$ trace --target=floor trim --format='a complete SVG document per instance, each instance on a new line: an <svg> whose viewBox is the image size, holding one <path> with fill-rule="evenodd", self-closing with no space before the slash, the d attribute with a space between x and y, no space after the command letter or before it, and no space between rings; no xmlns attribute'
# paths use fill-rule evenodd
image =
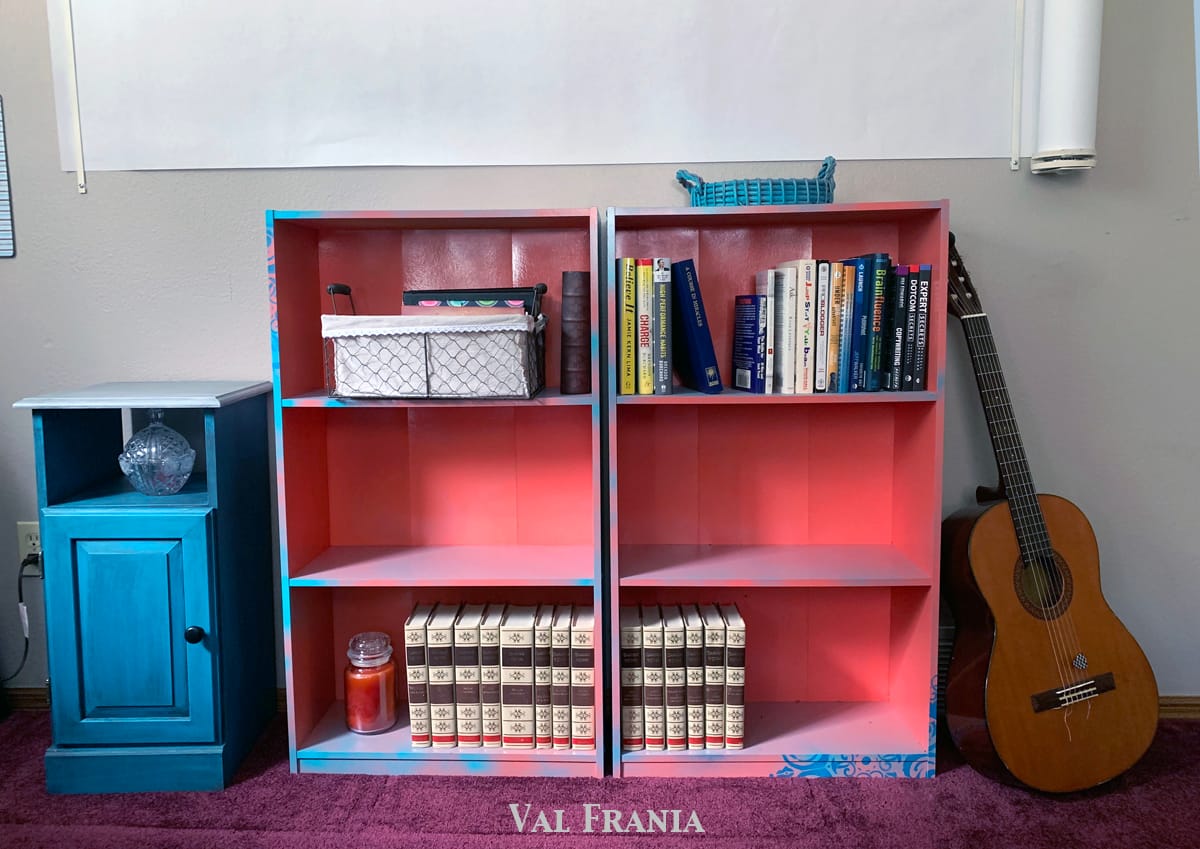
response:
<svg viewBox="0 0 1200 849"><path fill-rule="evenodd" d="M1160 717L1164 719L1200 719L1200 695L1179 696L1160 696ZM47 688L31 687L27 688L6 688L5 694L12 709L35 710L47 710L49 705ZM276 706L279 713L286 713L286 691L280 687L277 691Z"/></svg>

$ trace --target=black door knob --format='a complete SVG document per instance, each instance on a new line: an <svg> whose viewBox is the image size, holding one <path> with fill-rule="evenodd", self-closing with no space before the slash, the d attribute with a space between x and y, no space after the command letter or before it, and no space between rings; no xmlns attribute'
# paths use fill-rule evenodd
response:
<svg viewBox="0 0 1200 849"><path fill-rule="evenodd" d="M184 636L187 643L194 644L199 643L205 637L205 632L203 628L196 626L190 626L185 631Z"/></svg>

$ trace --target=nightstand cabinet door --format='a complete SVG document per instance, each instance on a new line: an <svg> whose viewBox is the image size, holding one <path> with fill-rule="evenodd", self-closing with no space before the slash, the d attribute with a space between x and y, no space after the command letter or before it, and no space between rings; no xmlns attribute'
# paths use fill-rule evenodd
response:
<svg viewBox="0 0 1200 849"><path fill-rule="evenodd" d="M213 613L211 573L213 518L211 509L141 510L120 515L49 509L44 511L42 527L45 562L46 611L56 743L60 745L198 743L217 741L215 659L218 642Z"/></svg>

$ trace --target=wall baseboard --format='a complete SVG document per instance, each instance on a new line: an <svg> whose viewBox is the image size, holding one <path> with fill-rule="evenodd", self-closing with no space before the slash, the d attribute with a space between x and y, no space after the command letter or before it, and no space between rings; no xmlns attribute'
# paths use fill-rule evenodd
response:
<svg viewBox="0 0 1200 849"><path fill-rule="evenodd" d="M1200 719L1200 694L1191 696L1160 696L1160 717L1164 719ZM5 694L12 709L35 710L47 710L49 705L47 688L33 687L29 688L6 688ZM277 692L276 702L278 713L286 713L286 690L279 688Z"/></svg>

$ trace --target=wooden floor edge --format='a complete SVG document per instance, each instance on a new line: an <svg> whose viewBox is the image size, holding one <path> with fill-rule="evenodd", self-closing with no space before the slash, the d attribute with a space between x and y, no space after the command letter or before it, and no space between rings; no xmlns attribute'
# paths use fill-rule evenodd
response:
<svg viewBox="0 0 1200 849"><path fill-rule="evenodd" d="M1187 696L1160 696L1160 719L1200 719L1200 694ZM6 688L5 694L12 709L35 710L45 710L49 709L48 689L33 687L31 688ZM286 691L278 688L276 701L278 711L282 713L286 712Z"/></svg>

